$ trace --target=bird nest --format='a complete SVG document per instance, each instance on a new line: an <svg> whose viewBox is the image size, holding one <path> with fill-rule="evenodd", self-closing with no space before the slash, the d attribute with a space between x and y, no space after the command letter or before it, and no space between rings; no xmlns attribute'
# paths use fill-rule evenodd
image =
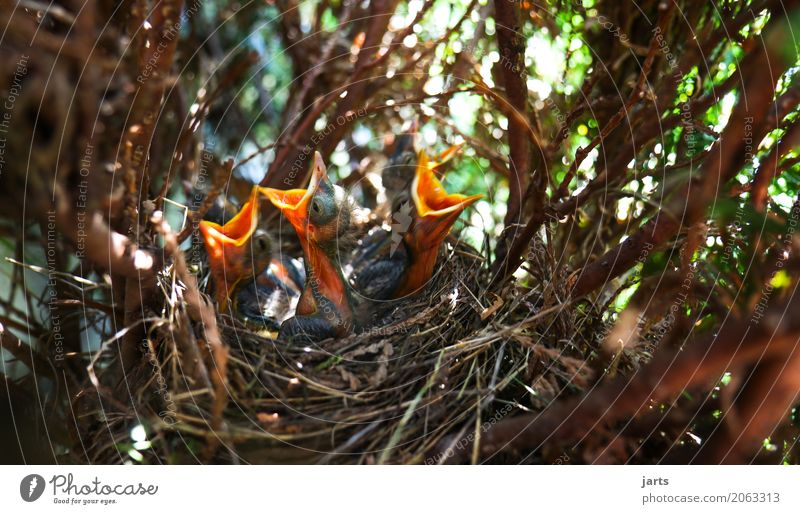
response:
<svg viewBox="0 0 800 514"><path fill-rule="evenodd" d="M438 463L453 445L476 444L482 432L501 419L524 410L543 408L561 392L583 390L593 373L584 360L595 344L596 318L575 324L581 310L547 307L558 299L543 296L540 289L516 285L491 293L488 257L453 237L445 246L437 272L420 295L376 307L369 323L348 337L311 346L289 345L253 331L229 317L216 315L223 349L215 349L202 337L203 327L183 325L170 309L180 309L180 302L169 303L163 325L151 333L143 349L145 357L118 382L103 381L102 373L116 368L111 362L93 366L98 377L79 395L78 410L84 412L77 451L93 462L143 461L147 462L348 463ZM161 282L166 295L180 297L181 282L167 272ZM112 361L115 353L106 351L104 356ZM195 379L201 367L205 380Z"/></svg>

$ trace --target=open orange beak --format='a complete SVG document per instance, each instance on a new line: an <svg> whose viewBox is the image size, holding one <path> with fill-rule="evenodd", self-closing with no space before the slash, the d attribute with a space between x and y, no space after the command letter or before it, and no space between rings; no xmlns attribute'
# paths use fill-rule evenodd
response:
<svg viewBox="0 0 800 514"><path fill-rule="evenodd" d="M327 170L319 152L315 152L311 179L307 189L281 190L263 187L258 188L282 213L289 220L300 238L307 238L308 214L309 202L322 181L327 180Z"/></svg>
<svg viewBox="0 0 800 514"><path fill-rule="evenodd" d="M415 229L415 236L419 239L418 244L421 248L437 247L445 239L461 212L479 199L483 198L482 194L469 196L460 194L448 194L435 174L435 169L442 163L430 163L425 151L419 153L417 167L411 190L413 199L417 212L417 217ZM445 157L449 158L460 147L451 147L446 153Z"/></svg>
<svg viewBox="0 0 800 514"><path fill-rule="evenodd" d="M258 188L254 186L251 192L249 199L235 216L223 225L204 220L200 222L199 227L209 258L209 263L212 277L215 282L217 301L220 307L224 308L229 297L229 289L247 273L246 246L257 227L258 221Z"/></svg>

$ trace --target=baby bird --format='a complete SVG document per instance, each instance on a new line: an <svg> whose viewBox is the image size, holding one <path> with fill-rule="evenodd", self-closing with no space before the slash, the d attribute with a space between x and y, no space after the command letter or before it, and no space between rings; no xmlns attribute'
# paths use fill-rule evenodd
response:
<svg viewBox="0 0 800 514"><path fill-rule="evenodd" d="M256 330L266 330L271 333L277 332L283 322L294 315L305 281L305 274L301 264L296 260L282 254L276 258L273 252L273 241L266 231L257 228L252 237L251 252L253 263L268 262L267 266L258 272L259 267L254 267L255 280L243 280L236 289L232 299L233 313L248 326Z"/></svg>
<svg viewBox="0 0 800 514"><path fill-rule="evenodd" d="M371 237L359 256L354 261L354 285L356 292L368 300L378 301L396 299L418 292L430 280L436 265L441 244L445 239L462 211L484 196L480 194L469 196L458 194L448 194L434 172L439 164L430 162L425 152L421 151L418 155L415 174L408 190L412 201L393 206L394 220L391 233Z"/></svg>
<svg viewBox="0 0 800 514"><path fill-rule="evenodd" d="M352 332L354 323L352 300L349 287L341 271L338 242L349 230L351 218L350 207L343 190L334 186L327 176L327 171L320 154L315 152L311 181L307 189L280 190L269 188L261 188L262 193L280 210L296 231L304 252L306 282L297 307L296 315L283 323L280 328L279 338L291 342L318 342L331 337L342 337Z"/></svg>
<svg viewBox="0 0 800 514"><path fill-rule="evenodd" d="M410 201L410 187L415 175L418 159L418 152L415 143L418 130L418 122L415 118L408 131L398 136L393 152L386 165L381 172L381 178L388 205L392 208L390 213L394 214L403 202ZM435 162L429 162L434 169L441 167L454 156L462 145L452 145L437 157Z"/></svg>
<svg viewBox="0 0 800 514"><path fill-rule="evenodd" d="M215 290L215 299L221 312L231 309L238 318L249 325L275 331L283 321L292 315L303 286L303 276L298 263L286 257L273 258L273 243L267 232L258 227L258 189L254 186L249 199L232 219L223 225L205 220L201 221L199 226L202 238L208 254L210 271Z"/></svg>

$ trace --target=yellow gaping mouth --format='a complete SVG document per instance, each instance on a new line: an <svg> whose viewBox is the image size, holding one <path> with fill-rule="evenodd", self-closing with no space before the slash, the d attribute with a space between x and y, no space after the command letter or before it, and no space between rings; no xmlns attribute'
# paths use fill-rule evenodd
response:
<svg viewBox="0 0 800 514"><path fill-rule="evenodd" d="M483 194L478 194L469 196L460 194L448 194L433 171L442 163L431 163L425 152L421 151L418 157L418 162L414 179L412 183L412 197L416 207L418 216L422 218L430 217L437 218L448 218L455 213L459 213L479 199L483 198ZM453 154L458 147L451 147L446 153Z"/></svg>
<svg viewBox="0 0 800 514"><path fill-rule="evenodd" d="M249 199L235 216L223 225L204 220L200 222L199 227L204 244L209 257L209 264L217 292L217 300L220 305L227 303L228 284L235 284L241 277L244 272L246 246L257 227L259 210L258 201L258 188L254 185Z"/></svg>
<svg viewBox="0 0 800 514"><path fill-rule="evenodd" d="M320 184L327 176L327 171L319 152L315 152L311 179L307 189L301 189L281 190L272 188L260 187L259 190L283 213L293 226L299 235L304 235L306 231L306 225L308 217L308 208L310 200Z"/></svg>

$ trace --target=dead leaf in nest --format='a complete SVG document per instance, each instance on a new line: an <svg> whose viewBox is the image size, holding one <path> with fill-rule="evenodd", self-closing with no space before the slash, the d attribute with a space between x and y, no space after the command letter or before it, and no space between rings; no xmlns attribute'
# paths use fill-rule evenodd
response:
<svg viewBox="0 0 800 514"><path fill-rule="evenodd" d="M433 305L424 309L417 314L406 319L392 327L397 332L418 325L423 325L435 317L440 310L441 307L439 303L434 303ZM445 300L441 300L444 302L447 298L447 295L444 295Z"/></svg>
<svg viewBox="0 0 800 514"><path fill-rule="evenodd" d="M380 353L387 357L391 356L393 353L393 348L390 342L382 341L371 344L365 347L358 348L344 355L342 360L353 360L357 357L368 354L373 354Z"/></svg>
<svg viewBox="0 0 800 514"><path fill-rule="evenodd" d="M491 316L504 305L504 301L502 297L492 293L495 298L495 300L492 305L484 309L480 314L480 320L484 321Z"/></svg>
<svg viewBox="0 0 800 514"><path fill-rule="evenodd" d="M384 360L380 364L377 371L369 378L369 382L372 387L376 386L385 380L388 375L388 368Z"/></svg>
<svg viewBox="0 0 800 514"><path fill-rule="evenodd" d="M543 300L542 307L545 309L549 308L559 303L560 303L555 291L554 292L553 288L548 286L544 288L543 296Z"/></svg>
<svg viewBox="0 0 800 514"><path fill-rule="evenodd" d="M393 353L393 346L389 343L384 343L383 347L382 356L383 357L379 362L378 370L368 379L371 386L376 386L385 380L388 376L388 363L389 359Z"/></svg>
<svg viewBox="0 0 800 514"><path fill-rule="evenodd" d="M374 374L368 378L369 385L375 386L384 381L388 376L388 361L394 352L393 345L387 341L382 341L351 351L343 356L343 361L351 361L358 357L371 354L377 354L380 356L374 361L378 364L378 368ZM357 389L361 385L359 380L349 372L340 368L340 373L345 381L349 381L351 389Z"/></svg>
<svg viewBox="0 0 800 514"><path fill-rule="evenodd" d="M529 371L532 374L543 367L550 370L549 373L555 373L579 388L585 389L589 386L592 376L592 370L587 366L585 360L565 355L562 349L550 348L536 342L529 336L514 333L513 338L518 342L533 350L533 356L530 362ZM551 390L554 397L558 389L555 379L548 376L546 384L544 376L539 376L532 385L537 394L547 395ZM542 391L537 390L538 385L542 385Z"/></svg>
<svg viewBox="0 0 800 514"><path fill-rule="evenodd" d="M550 348L540 344L537 344L535 349L537 356L544 360L548 359L559 364L563 359L567 358L564 353L564 350L557 348Z"/></svg>
<svg viewBox="0 0 800 514"><path fill-rule="evenodd" d="M345 382L349 384L350 389L354 391L359 390L361 386L361 381L351 372L347 370L342 367L338 367L340 375Z"/></svg>

